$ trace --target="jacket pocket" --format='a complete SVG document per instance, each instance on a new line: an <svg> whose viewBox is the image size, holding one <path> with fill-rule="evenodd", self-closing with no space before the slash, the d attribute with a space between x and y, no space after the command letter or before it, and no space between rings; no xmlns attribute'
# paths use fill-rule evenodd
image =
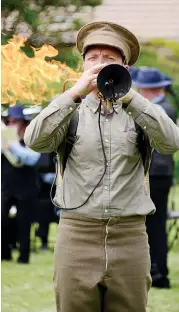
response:
<svg viewBox="0 0 179 312"><path fill-rule="evenodd" d="M121 143L121 154L125 156L134 156L137 152L137 133L133 132L134 131L130 131L128 132L122 132L120 137Z"/></svg>

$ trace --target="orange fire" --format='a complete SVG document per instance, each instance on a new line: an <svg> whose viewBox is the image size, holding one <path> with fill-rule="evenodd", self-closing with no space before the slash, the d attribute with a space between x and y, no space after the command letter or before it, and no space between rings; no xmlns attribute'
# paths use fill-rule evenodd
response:
<svg viewBox="0 0 179 312"><path fill-rule="evenodd" d="M58 61L53 60L50 62L45 61L45 57L55 57L59 52L53 47L47 44L45 44L39 49L32 48L34 52L34 58L29 58L20 48L25 46L25 39L19 38L18 36L14 36L7 44L2 46L1 50L2 56L2 104L14 104L18 101L22 103L29 103L38 105L48 101L56 95L56 94L61 92L60 87L64 80L71 78L78 78L79 74L74 71L66 65ZM57 88L59 83L59 89Z"/></svg>

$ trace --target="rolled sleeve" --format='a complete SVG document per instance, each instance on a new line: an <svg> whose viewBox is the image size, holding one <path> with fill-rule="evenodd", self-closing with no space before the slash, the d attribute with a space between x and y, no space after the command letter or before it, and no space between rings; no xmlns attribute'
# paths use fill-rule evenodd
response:
<svg viewBox="0 0 179 312"><path fill-rule="evenodd" d="M174 123L168 116L165 112L163 112L156 107L149 101L136 92L135 91L133 99L126 109L126 113L133 118L133 119L143 130L148 136L150 141L151 146L158 152L162 154L172 154L179 150L179 127L174 124Z"/></svg>

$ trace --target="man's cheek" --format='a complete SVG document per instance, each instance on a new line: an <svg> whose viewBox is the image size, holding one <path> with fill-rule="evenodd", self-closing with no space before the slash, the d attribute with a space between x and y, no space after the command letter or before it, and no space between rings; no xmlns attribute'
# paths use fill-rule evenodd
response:
<svg viewBox="0 0 179 312"><path fill-rule="evenodd" d="M85 71L91 68L93 65L91 62L86 62L84 65L84 71Z"/></svg>

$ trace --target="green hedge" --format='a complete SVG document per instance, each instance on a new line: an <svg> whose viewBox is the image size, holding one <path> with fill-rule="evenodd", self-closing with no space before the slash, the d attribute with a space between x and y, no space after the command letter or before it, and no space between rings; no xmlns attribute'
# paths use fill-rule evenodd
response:
<svg viewBox="0 0 179 312"><path fill-rule="evenodd" d="M175 162L174 171L174 176L177 183L179 183L179 151L175 153L174 156L174 164Z"/></svg>
<svg viewBox="0 0 179 312"><path fill-rule="evenodd" d="M171 55L171 57L174 61L179 62L179 41L173 40L167 40L163 38L153 38L155 39L150 39L150 41L148 45L155 47L156 49L165 48L170 51Z"/></svg>
<svg viewBox="0 0 179 312"><path fill-rule="evenodd" d="M169 60L157 54L157 50L153 47L142 45L140 58L136 64L136 66L145 66L156 67L163 73L172 77L174 81L174 85L179 86L179 63L174 61L175 60Z"/></svg>

